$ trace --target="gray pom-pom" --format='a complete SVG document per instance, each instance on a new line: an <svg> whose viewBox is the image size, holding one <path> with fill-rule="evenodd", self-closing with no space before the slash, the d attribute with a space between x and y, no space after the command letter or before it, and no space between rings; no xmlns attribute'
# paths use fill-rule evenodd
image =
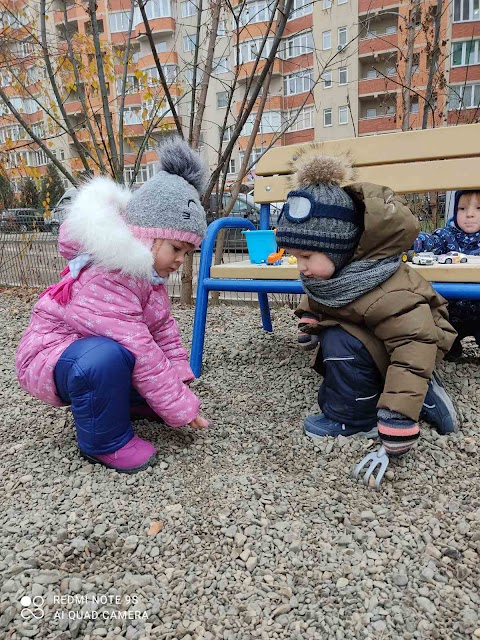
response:
<svg viewBox="0 0 480 640"><path fill-rule="evenodd" d="M207 169L200 155L189 146L187 142L183 140L179 137L175 136L160 144L157 149L159 156L159 168L164 171L182 177L200 192L202 191L206 183L207 177Z"/></svg>

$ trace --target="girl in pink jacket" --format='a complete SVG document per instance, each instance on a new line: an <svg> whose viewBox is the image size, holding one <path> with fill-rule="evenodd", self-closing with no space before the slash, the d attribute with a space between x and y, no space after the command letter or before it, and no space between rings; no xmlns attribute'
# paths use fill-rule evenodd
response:
<svg viewBox="0 0 480 640"><path fill-rule="evenodd" d="M22 338L16 354L17 378L26 392L52 405L71 405L80 451L89 460L123 472L132 473L146 468L155 456L155 447L133 433L130 413L154 416L174 428L187 424L194 428L206 427L209 423L199 414L200 402L188 385L194 378L174 320L170 313L170 304L165 283L169 275L182 266L186 253L200 245L206 230L206 218L198 196L207 173L201 159L183 140L173 139L160 148L160 171L137 191L131 192L106 177L96 177L79 189L62 226L59 240L60 252L69 262L61 281L44 291L33 309L29 326Z"/></svg>

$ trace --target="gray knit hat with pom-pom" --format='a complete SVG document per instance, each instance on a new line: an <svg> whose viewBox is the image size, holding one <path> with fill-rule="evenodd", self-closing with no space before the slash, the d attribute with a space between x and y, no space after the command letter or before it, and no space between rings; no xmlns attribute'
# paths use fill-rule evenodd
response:
<svg viewBox="0 0 480 640"><path fill-rule="evenodd" d="M207 174L206 166L198 153L179 137L169 139L159 147L159 171L132 195L127 205L125 219L135 237L143 240L160 238L184 241L199 247L206 232L206 215L200 201L200 193L205 185Z"/></svg>
<svg viewBox="0 0 480 640"><path fill-rule="evenodd" d="M352 170L346 159L322 155L309 156L305 158L300 157L300 161L292 167L296 172L297 189L289 192L280 218L277 225L277 243L283 248L325 253L333 262L337 271L343 267L351 258L358 244L361 233L361 221L351 198L339 184L345 181Z"/></svg>

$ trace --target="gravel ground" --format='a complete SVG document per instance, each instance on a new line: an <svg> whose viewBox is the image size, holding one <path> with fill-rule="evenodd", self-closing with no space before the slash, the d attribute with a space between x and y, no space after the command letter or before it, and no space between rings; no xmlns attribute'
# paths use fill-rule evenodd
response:
<svg viewBox="0 0 480 640"><path fill-rule="evenodd" d="M444 439L423 423L421 444L408 458L392 465L393 476L378 493L352 481L351 468L373 444L357 439L326 439L317 446L302 435L301 422L314 403L319 380L295 345L295 324L288 308L274 310L275 334L263 334L256 308L225 306L209 310L204 375L195 385L212 425L208 431L168 430L141 421L136 432L151 439L159 449L158 464L147 472L128 477L81 460L76 449L72 419L67 410L51 408L25 395L15 383L13 359L15 347L26 325L33 297L31 292L6 291L0 297L1 452L0 638L85 638L220 640L426 638L451 639L480 637L480 486L478 456L480 448L480 353L471 342L460 365L446 364L443 369L448 387L463 408L463 432ZM193 310L173 307L183 333L190 335Z"/></svg>

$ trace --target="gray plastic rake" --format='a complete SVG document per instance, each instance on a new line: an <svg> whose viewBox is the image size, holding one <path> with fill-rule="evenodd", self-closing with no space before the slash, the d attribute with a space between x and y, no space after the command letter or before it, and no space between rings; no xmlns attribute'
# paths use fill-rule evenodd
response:
<svg viewBox="0 0 480 640"><path fill-rule="evenodd" d="M389 463L389 459L385 449L382 445L378 450L367 455L357 464L354 470L354 478L358 479L362 471L365 470L365 473L362 478L364 484L369 485L369 481L375 470L379 467L377 475L375 479L375 488L378 490Z"/></svg>

